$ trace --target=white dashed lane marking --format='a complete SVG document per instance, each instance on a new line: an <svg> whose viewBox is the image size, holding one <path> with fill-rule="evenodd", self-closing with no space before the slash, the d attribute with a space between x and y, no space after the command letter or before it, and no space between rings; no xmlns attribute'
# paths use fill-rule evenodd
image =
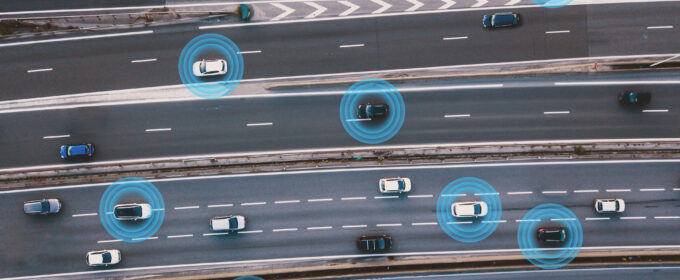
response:
<svg viewBox="0 0 680 280"><path fill-rule="evenodd" d="M628 217L622 217L619 219L626 220L637 220L646 219L646 217L642 216L632 216Z"/></svg>
<svg viewBox="0 0 680 280"><path fill-rule="evenodd" d="M226 207L231 207L234 205L232 204L216 204L214 205L208 205L208 208Z"/></svg>
<svg viewBox="0 0 680 280"><path fill-rule="evenodd" d="M468 36L461 36L457 37L445 37L441 38L445 41L450 40L461 40L468 39Z"/></svg>
<svg viewBox="0 0 680 280"><path fill-rule="evenodd" d="M69 134L65 134L63 135L59 135L47 136L43 136L43 139L48 139L63 138L67 138L71 136Z"/></svg>
<svg viewBox="0 0 680 280"><path fill-rule="evenodd" d="M403 225L400 223L394 223L392 224L378 224L375 226L380 227L399 227Z"/></svg>
<svg viewBox="0 0 680 280"><path fill-rule="evenodd" d="M574 190L574 193L594 193L599 192L599 190L595 190L589 189L591 190Z"/></svg>
<svg viewBox="0 0 680 280"><path fill-rule="evenodd" d="M520 195L529 194L533 194L533 192L531 191L520 191L518 192L509 192L506 194L511 195Z"/></svg>
<svg viewBox="0 0 680 280"><path fill-rule="evenodd" d="M367 198L365 197L345 197L341 198L341 200L364 200Z"/></svg>
<svg viewBox="0 0 680 280"><path fill-rule="evenodd" d="M318 227L307 227L307 230L324 230L331 229L334 227L330 226L320 226Z"/></svg>
<svg viewBox="0 0 680 280"><path fill-rule="evenodd" d="M432 195L408 195L408 198L431 198L434 196Z"/></svg>
<svg viewBox="0 0 680 280"><path fill-rule="evenodd" d="M333 199L331 198L320 198L318 199L308 199L308 202L318 202L333 201Z"/></svg>
<svg viewBox="0 0 680 280"><path fill-rule="evenodd" d="M399 198L399 196L374 196L374 199L392 199Z"/></svg>
<svg viewBox="0 0 680 280"><path fill-rule="evenodd" d="M665 191L665 188L646 188L644 189L640 189L641 192L659 191Z"/></svg>
<svg viewBox="0 0 680 280"><path fill-rule="evenodd" d="M182 235L170 235L166 238L172 239L173 238L180 238L193 237L193 234L186 234Z"/></svg>
<svg viewBox="0 0 680 280"><path fill-rule="evenodd" d="M261 233L264 231L262 230L253 230L251 231L240 231L236 233L241 234L248 234L257 233Z"/></svg>
<svg viewBox="0 0 680 280"><path fill-rule="evenodd" d="M283 232L296 231L299 229L297 228L284 228L280 229L274 229L271 231L276 232Z"/></svg>
<svg viewBox="0 0 680 280"><path fill-rule="evenodd" d="M438 225L438 223L436 222L422 222L418 223L411 223L412 226L421 226L434 225Z"/></svg>
<svg viewBox="0 0 680 280"><path fill-rule="evenodd" d="M54 69L50 68L45 68L43 69L39 69L27 70L27 73L31 73L42 72L52 71Z"/></svg>
<svg viewBox="0 0 680 280"><path fill-rule="evenodd" d="M188 206L178 207L174 207L174 210L178 210L193 209L197 209L201 207L197 205L195 206Z"/></svg>
<svg viewBox="0 0 680 280"><path fill-rule="evenodd" d="M343 225L342 228L365 228L368 226L366 225Z"/></svg>
<svg viewBox="0 0 680 280"><path fill-rule="evenodd" d="M72 217L79 217L92 216L96 216L99 214L95 213L87 213L83 214L73 214Z"/></svg>
<svg viewBox="0 0 680 280"><path fill-rule="evenodd" d="M132 60L131 63L142 63L151 62L155 62L158 60L155 58L151 58L153 59L144 59L136 60Z"/></svg>
<svg viewBox="0 0 680 280"><path fill-rule="evenodd" d="M249 206L262 205L266 205L266 202L251 202L247 203L242 203L239 205L244 206Z"/></svg>
<svg viewBox="0 0 680 280"><path fill-rule="evenodd" d="M301 201L299 200L288 200L284 201L275 201L275 204L285 204L294 203L298 203Z"/></svg>
<svg viewBox="0 0 680 280"><path fill-rule="evenodd" d="M632 190L630 189L607 189L606 192L629 192Z"/></svg>
<svg viewBox="0 0 680 280"><path fill-rule="evenodd" d="M223 235L227 235L230 233L226 232L219 232L217 233L204 233L201 235L206 236L212 236Z"/></svg>
<svg viewBox="0 0 680 280"><path fill-rule="evenodd" d="M585 220L610 220L610 218L608 217L589 217L585 218Z"/></svg>

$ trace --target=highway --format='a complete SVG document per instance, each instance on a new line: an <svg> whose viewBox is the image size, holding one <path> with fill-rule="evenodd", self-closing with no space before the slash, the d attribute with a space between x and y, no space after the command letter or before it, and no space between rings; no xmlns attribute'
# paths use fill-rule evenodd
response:
<svg viewBox="0 0 680 280"><path fill-rule="evenodd" d="M100 161L211 154L344 147L361 147L366 145L355 140L344 130L339 119L339 107L341 95L318 95L303 93L298 96L272 97L227 98L218 100L112 106L4 114L0 121L0 141L4 159L0 164L4 168L67 163L58 156L59 146L64 144L90 142L96 146L95 161ZM680 109L680 97L676 93L677 85L615 85L555 86L558 81L579 81L583 76L570 76L571 78L488 79L475 82L489 88L459 89L443 89L435 85L429 90L402 93L406 106L406 117L400 132L385 144L394 145L539 140L656 138L679 138L678 113ZM625 90L640 90L653 92L652 102L649 106L628 108L617 104L617 94ZM622 75L602 76L604 81L616 81Z"/></svg>
<svg viewBox="0 0 680 280"><path fill-rule="evenodd" d="M5 100L88 92L176 84L181 84L177 70L178 57L184 45L199 34L214 33L225 35L235 42L243 53L245 64L244 80L296 76L485 63L564 58L650 54L677 54L677 40L680 36L677 15L680 11L680 2L653 3L569 6L558 9L535 7L518 9L522 16L521 27L503 30L482 30L481 21L482 15L491 11L513 10L501 7L496 10L479 10L326 21L261 25L239 25L235 27L198 30L218 23L210 22L145 29L154 33L149 34L71 41L42 43L23 46L3 46L27 40L11 41L0 43L3 54L0 58L0 76L7 77L0 82L3 92L0 99ZM100 32L96 34L116 34L130 31ZM636 16L625 16L634 9ZM654 28L661 26L672 28Z"/></svg>
<svg viewBox="0 0 680 280"><path fill-rule="evenodd" d="M516 231L525 213L534 206L544 203L559 203L576 213L584 233L583 247L654 246L680 245L675 234L680 228L677 206L680 190L677 186L679 161L642 162L600 162L520 162L492 164L391 167L304 171L197 178L174 178L151 182L160 190L165 202L165 221L153 238L139 243L115 242L102 226L96 213L105 186L57 187L40 190L24 190L0 193L0 234L5 239L0 248L0 278L89 271L102 271L86 267L84 255L87 251L108 248L121 249L123 262L109 271L118 275L128 272L115 269L129 269L150 266L164 266L216 262L236 262L249 260L303 258L310 260L339 255L359 255L354 242L359 235L373 233L390 233L394 239L394 248L389 254L416 254L451 251L499 252L518 249ZM456 179L469 176L481 178L494 186L504 206L497 230L482 242L462 243L448 237L436 223L435 208L436 200L445 185ZM246 215L247 225L244 232L225 236L209 235L208 218L227 214ZM64 203L62 212L54 216L42 217L25 216L21 211L21 201L56 196ZM398 198L386 198L377 191L378 178L404 175L413 181L413 191ZM592 202L597 198L623 198L626 202L626 212L618 215L595 214Z"/></svg>

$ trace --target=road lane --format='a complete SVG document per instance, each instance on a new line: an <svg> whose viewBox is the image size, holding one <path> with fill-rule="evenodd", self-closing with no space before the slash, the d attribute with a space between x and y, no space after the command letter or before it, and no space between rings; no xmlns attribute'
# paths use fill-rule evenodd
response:
<svg viewBox="0 0 680 280"><path fill-rule="evenodd" d="M242 51L257 50L262 52L254 55L246 55L244 79L249 79L422 67L561 58L677 52L675 39L680 29L653 30L664 33L646 37L646 27L666 22L680 12L680 5L676 2L580 6L569 6L558 9L532 8L522 9L523 23L521 27L504 30L483 30L479 23L484 11L345 20L341 22L296 23L290 24L216 29L209 32L227 35ZM197 24L153 28L154 33L146 35L32 45L30 48L6 47L0 60L0 75L10 78L0 81L4 100L140 87L180 84L177 68L178 57L185 44L205 31L196 31ZM631 10L655 16L632 22L620 15ZM36 75L27 75L26 70L44 68L44 64L56 70ZM344 49L338 47L346 42L361 42L363 47ZM158 59L152 63L130 63L130 61L148 57ZM569 29L569 34L545 34L546 31ZM469 37L465 40L441 40L452 35Z"/></svg>
<svg viewBox="0 0 680 280"><path fill-rule="evenodd" d="M66 163L58 157L58 147L63 144L89 142L97 146L94 161L133 159L152 157L339 147L357 147L364 146L346 133L339 120L338 113L341 95L227 99L189 102L161 103L41 111L7 114L0 119L0 138L4 159L0 164L2 168ZM509 84L501 88L450 90L438 90L402 93L406 106L406 118L400 132L386 144L414 144L538 140L636 138L680 138L677 121L680 110L680 99L675 93L676 87L672 85L652 85L636 86L618 85L566 87L524 87L517 84ZM651 106L668 109L666 113L644 113L638 108L625 108L616 103L617 93L631 89L653 91L654 97ZM463 112L471 116L464 118L447 118L442 116ZM547 115L543 112L568 110L569 114ZM172 128L168 131L144 132L149 128ZM62 138L44 138L57 135L70 135Z"/></svg>
<svg viewBox="0 0 680 280"><path fill-rule="evenodd" d="M98 216L72 217L73 214L96 212L105 186L1 194L0 209L2 226L0 232L9 242L4 243L0 255L5 260L2 277L88 270L83 260L85 251L106 248L119 248L123 254L123 261L119 268L177 264L313 256L357 254L354 243L357 236L369 233L390 233L395 239L394 253L462 250L517 249L516 232L519 221L530 208L542 203L560 203L575 213L584 229L584 246L678 245L677 240L670 232L677 232L680 226L675 219L651 219L655 216L678 216L677 203L680 192L671 190L677 182L677 169L680 163L628 163L602 164L476 167L420 169L359 170L317 173L289 173L278 175L216 177L212 179L168 180L154 183L163 195L166 205L165 220L155 239L132 244L123 242L97 243L113 239L102 227ZM468 176L484 179L497 189L503 204L502 222L490 237L479 243L461 243L450 238L436 225L412 225L436 222L435 208L436 198L446 184L457 178ZM418 198L376 199L378 178L407 175L413 182L413 195L434 194L434 198ZM59 197L64 203L64 212L51 217L28 217L21 213L21 201L41 197ZM246 216L248 234L209 235L208 218L226 214L241 214ZM596 198L613 198L604 189L630 187L632 192L615 195L627 201L626 213L617 215L601 215L594 212L592 204ZM541 190L562 188L569 191L564 195L542 195ZM600 190L600 193L573 193L584 186ZM505 193L517 190L532 191L532 194L510 196ZM324 202L307 202L307 198L335 198ZM665 188L658 192L640 192L639 188ZM232 207L210 208L206 205L230 203ZM300 200L299 203L275 204L280 200ZM242 206L242 202L268 202L260 205ZM343 200L339 198L365 196L365 200ZM589 217L611 217L611 220L585 220ZM628 216L644 216L648 219L623 220ZM186 205L201 207L183 210L172 208ZM39 248L51 248L48 252Z"/></svg>

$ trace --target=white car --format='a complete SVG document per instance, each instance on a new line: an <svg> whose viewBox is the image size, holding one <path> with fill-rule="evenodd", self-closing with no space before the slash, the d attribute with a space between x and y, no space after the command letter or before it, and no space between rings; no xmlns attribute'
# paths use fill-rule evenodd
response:
<svg viewBox="0 0 680 280"><path fill-rule="evenodd" d="M379 189L381 193L403 193L411 191L411 182L409 178L384 178L379 180Z"/></svg>
<svg viewBox="0 0 680 280"><path fill-rule="evenodd" d="M487 215L488 211L488 207L485 201L476 201L474 202L461 202L453 203L451 207L451 212L454 217L481 217Z"/></svg>
<svg viewBox="0 0 680 280"><path fill-rule="evenodd" d="M86 261L89 266L105 266L118 264L121 260L121 256L120 251L115 249L110 250L92 251L87 253L86 257Z"/></svg>
<svg viewBox="0 0 680 280"><path fill-rule="evenodd" d="M118 220L142 220L150 218L151 216L152 209L150 205L146 203L133 203L129 204L123 204L115 205L113 210L114 218Z"/></svg>
<svg viewBox="0 0 680 280"><path fill-rule="evenodd" d="M213 231L236 231L241 230L245 228L245 217L240 215L233 215L229 216L214 217L210 221L210 226Z"/></svg>
<svg viewBox="0 0 680 280"><path fill-rule="evenodd" d="M210 76L223 75L227 73L228 66L226 61L222 59L215 60L204 60L198 61L193 64L193 74L198 77Z"/></svg>
<svg viewBox="0 0 680 280"><path fill-rule="evenodd" d="M623 199L597 199L595 202L594 206L597 213L619 213L624 212L625 208L625 203Z"/></svg>

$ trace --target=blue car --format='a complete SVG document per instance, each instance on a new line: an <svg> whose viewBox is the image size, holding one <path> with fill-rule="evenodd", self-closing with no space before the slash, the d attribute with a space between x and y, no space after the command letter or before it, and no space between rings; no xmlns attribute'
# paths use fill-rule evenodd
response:
<svg viewBox="0 0 680 280"><path fill-rule="evenodd" d="M61 158L65 159L69 158L78 157L92 157L94 152L94 145L87 143L82 144L70 145L65 145L61 146L60 151Z"/></svg>
<svg viewBox="0 0 680 280"><path fill-rule="evenodd" d="M520 18L519 14L515 13L496 13L494 14L490 14L484 15L483 20L483 27L486 28L509 27L519 24Z"/></svg>

